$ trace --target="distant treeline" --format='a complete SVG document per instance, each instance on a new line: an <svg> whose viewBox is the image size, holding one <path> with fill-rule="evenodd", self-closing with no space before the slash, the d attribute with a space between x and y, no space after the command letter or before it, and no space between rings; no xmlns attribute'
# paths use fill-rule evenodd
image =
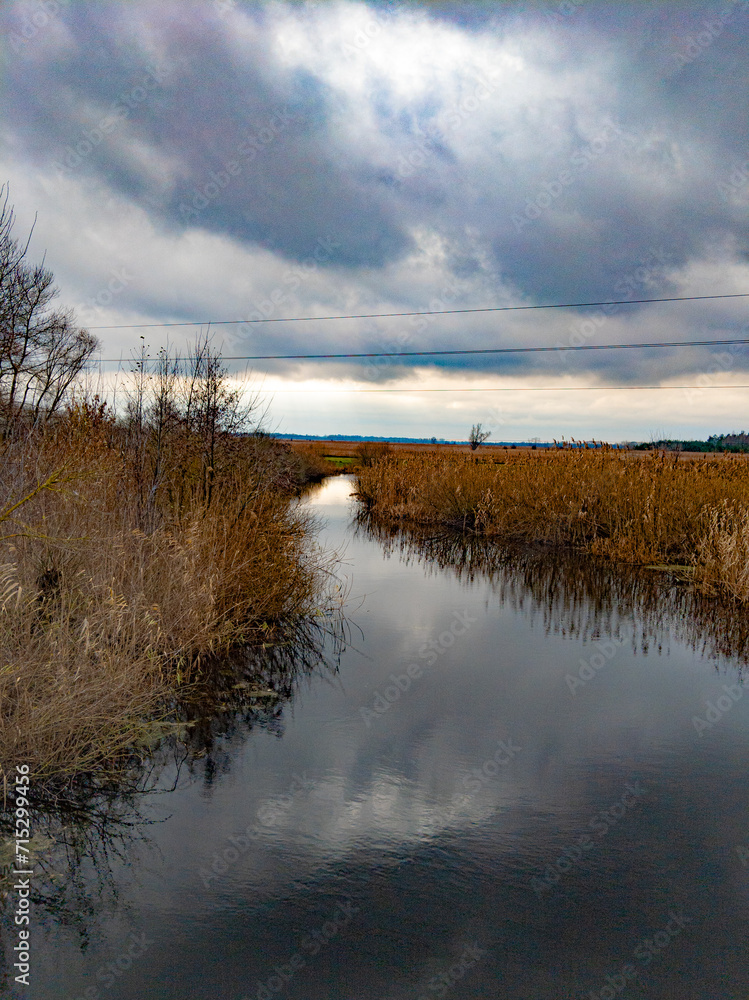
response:
<svg viewBox="0 0 749 1000"><path fill-rule="evenodd" d="M270 435L281 440L308 441L367 442L415 444L429 444L464 445L468 443L468 439L456 440L432 437L428 438L393 436L388 437L371 435L367 436L348 434L312 435L304 434L286 434L277 433ZM482 443L482 447L503 447L530 446L530 442L499 442L487 441ZM551 447L552 443L538 443L538 447Z"/></svg>
<svg viewBox="0 0 749 1000"><path fill-rule="evenodd" d="M641 443L636 446L637 450L647 450L654 447L668 450L698 452L721 452L725 451L737 453L744 453L749 452L749 434L744 431L736 433L717 435L712 435L705 440L670 440L663 439L655 442Z"/></svg>
<svg viewBox="0 0 749 1000"><path fill-rule="evenodd" d="M467 441L455 441L442 438L423 438L390 436L392 437L374 436L370 435L366 436L347 434L338 434L318 435L274 433L273 437L283 440L333 441L346 441L408 443L416 443L465 444Z"/></svg>
<svg viewBox="0 0 749 1000"><path fill-rule="evenodd" d="M675 451L704 452L729 452L744 453L749 452L749 433L742 431L738 433L712 435L705 440L689 440L661 439L656 441L640 442L631 441L614 444L614 448L629 448L635 450L661 449ZM424 438L393 436L389 437L368 435L337 434L321 435L275 433L268 436L283 440L358 442L383 442L413 444L432 444L465 445L467 440L449 440L442 438ZM537 440L527 442L485 441L481 447L527 447L543 449L563 446L558 442L541 442ZM600 448L604 442L596 441L574 441L564 442L566 448Z"/></svg>

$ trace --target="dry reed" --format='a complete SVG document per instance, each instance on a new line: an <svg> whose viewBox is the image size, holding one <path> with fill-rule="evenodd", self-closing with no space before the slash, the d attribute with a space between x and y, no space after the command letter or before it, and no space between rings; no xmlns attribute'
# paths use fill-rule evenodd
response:
<svg viewBox="0 0 749 1000"><path fill-rule="evenodd" d="M375 518L429 525L442 525L495 537L573 547L632 564L663 564L689 566L700 586L726 592L739 601L749 601L749 457L739 456L680 461L676 455L654 454L646 458L604 447L596 450L570 449L534 455L509 453L499 462L459 455L437 456L429 455L391 456L358 471L357 496Z"/></svg>
<svg viewBox="0 0 749 1000"><path fill-rule="evenodd" d="M115 767L136 750L154 719L165 718L176 691L195 677L201 663L240 644L257 642L310 617L325 601L327 566L311 546L310 518L293 498L299 470L273 442L225 440L223 458L217 452L210 499L204 491L205 470L177 448L159 458L163 473L148 492L142 489L143 468L154 455L133 456L124 431L113 419L76 407L51 430L6 443L0 455L0 768L8 774L16 764L28 764L36 778L77 774L92 768Z"/></svg>

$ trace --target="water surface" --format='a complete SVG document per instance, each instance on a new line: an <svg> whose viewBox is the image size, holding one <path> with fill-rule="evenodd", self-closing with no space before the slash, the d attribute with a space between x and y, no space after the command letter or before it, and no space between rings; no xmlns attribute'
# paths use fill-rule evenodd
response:
<svg viewBox="0 0 749 1000"><path fill-rule="evenodd" d="M394 537L353 523L349 478L340 476L317 490L310 501L325 520L320 544L345 550L341 573L348 585L349 642L337 660L303 674L268 711L215 727L206 753L197 759L162 761L154 793L133 806L147 823L122 829L119 841L90 837L89 854L60 889L52 879L37 902L32 988L16 995L44 998L211 1000L465 998L671 998L717 1000L749 997L749 700L742 685L746 645L738 618L702 604L684 587L533 551L488 555L481 547L447 539Z"/></svg>

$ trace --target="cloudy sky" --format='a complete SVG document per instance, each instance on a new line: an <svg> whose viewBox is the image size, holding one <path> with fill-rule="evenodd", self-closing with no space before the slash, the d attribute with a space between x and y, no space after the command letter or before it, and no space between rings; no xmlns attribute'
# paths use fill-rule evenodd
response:
<svg viewBox="0 0 749 1000"><path fill-rule="evenodd" d="M21 236L39 213L31 249L55 272L62 302L99 338L105 380L145 341L152 356L168 341L183 351L206 321L245 320L211 327L226 357L277 354L392 352L749 338L749 298L590 308L509 311L285 323L268 320L745 293L749 291L749 1L627 3L575 0L524 3L198 0L17 1L1 9L4 95L0 179L9 182ZM480 420L497 440L568 438L649 439L652 435L691 436L749 428L749 395L749 379L749 345L734 346L333 361L253 361L253 380L269 396L269 425L277 431L461 437Z"/></svg>

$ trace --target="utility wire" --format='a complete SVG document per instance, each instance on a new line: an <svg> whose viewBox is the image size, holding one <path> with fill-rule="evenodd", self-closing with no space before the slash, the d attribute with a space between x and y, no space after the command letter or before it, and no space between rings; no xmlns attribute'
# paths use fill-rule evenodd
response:
<svg viewBox="0 0 749 1000"><path fill-rule="evenodd" d="M610 385L588 386L547 386L503 387L467 387L425 388L417 387L330 389L326 387L314 389L296 389L274 388L267 390L270 394L283 393L321 393L328 394L373 393L394 393L403 392L415 394L430 392L449 392L453 393L470 392L511 392L546 391L550 392L565 391L596 391L605 393L609 390L662 390L677 389L681 390L726 389L749 389L749 384L724 384L711 386L663 385Z"/></svg>
<svg viewBox="0 0 749 1000"><path fill-rule="evenodd" d="M692 296L680 296L644 299L632 299L591 302L542 304L471 308L367 314L337 315L310 317L288 317L253 319L190 321L163 323L125 324L87 327L88 330L163 328L171 327L240 325L264 323L282 323L366 319L401 318L416 316L445 315L538 310L598 307L654 303L742 298L749 297L749 293L733 293L727 294Z"/></svg>
<svg viewBox="0 0 749 1000"><path fill-rule="evenodd" d="M619 350L647 348L685 347L694 346L723 346L736 344L749 345L749 338L734 338L730 339L635 343L630 344L534 346L530 347L519 347L414 351L404 351L352 353L302 354L242 356L222 356L222 361L297 360L326 360L394 357L423 357L438 356L495 355L519 353L536 353L568 351ZM95 363L117 363L123 359L97 359ZM141 359L136 357L133 361L140 364ZM159 360L147 358L147 361Z"/></svg>

